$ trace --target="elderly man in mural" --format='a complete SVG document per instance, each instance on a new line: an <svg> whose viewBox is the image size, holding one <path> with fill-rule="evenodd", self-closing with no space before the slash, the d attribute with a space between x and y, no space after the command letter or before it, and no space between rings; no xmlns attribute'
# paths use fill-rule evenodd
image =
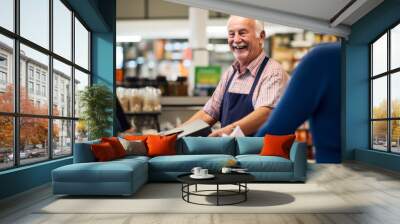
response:
<svg viewBox="0 0 400 224"><path fill-rule="evenodd" d="M217 87L212 96L203 108L191 117L187 122L200 119L212 125L219 121L221 122L221 128L212 132L209 136L221 136L224 134L230 134L236 126L239 126L245 135L250 136L254 134L262 124L266 121L285 89L288 81L289 77L280 64L266 55L263 48L266 34L265 34L263 22L253 19L236 16L231 16L228 21L227 25L228 31L228 42L231 51L236 59L231 66L222 76Z"/></svg>

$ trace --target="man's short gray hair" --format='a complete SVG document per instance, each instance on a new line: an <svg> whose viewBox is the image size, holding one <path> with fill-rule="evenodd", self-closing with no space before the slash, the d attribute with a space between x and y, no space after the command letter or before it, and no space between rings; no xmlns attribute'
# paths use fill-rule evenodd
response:
<svg viewBox="0 0 400 224"><path fill-rule="evenodd" d="M264 31L264 22L260 20L253 19L255 22L255 30L257 38L259 38L262 31ZM228 24L229 22L229 20L233 17L240 17L242 16L231 15L228 20ZM241 18L245 18L247 17L243 17ZM253 18L249 18L247 19L251 19Z"/></svg>
<svg viewBox="0 0 400 224"><path fill-rule="evenodd" d="M256 36L259 38L262 31L264 31L264 22L259 20L255 20L255 24Z"/></svg>

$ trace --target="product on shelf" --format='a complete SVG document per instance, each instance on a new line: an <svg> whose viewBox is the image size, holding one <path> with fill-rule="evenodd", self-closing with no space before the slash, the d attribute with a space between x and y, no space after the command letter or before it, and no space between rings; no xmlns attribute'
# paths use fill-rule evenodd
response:
<svg viewBox="0 0 400 224"><path fill-rule="evenodd" d="M117 68L119 69L116 69L116 81L117 85L122 85L124 81L124 77L123 70L121 68Z"/></svg>
<svg viewBox="0 0 400 224"><path fill-rule="evenodd" d="M117 96L120 102L121 106L123 110L123 111L128 112L130 110L129 103L129 98L128 98L126 93L127 89L119 87L117 87L116 92L117 92Z"/></svg>
<svg viewBox="0 0 400 224"><path fill-rule="evenodd" d="M162 97L163 96L167 96L168 94L168 82L165 76L157 76L156 80L158 88L160 89Z"/></svg>
<svg viewBox="0 0 400 224"><path fill-rule="evenodd" d="M161 106L160 99L161 93L160 89L158 89L151 87L146 87L142 89L143 97L143 105L142 110L145 112L154 112L161 111Z"/></svg>
<svg viewBox="0 0 400 224"><path fill-rule="evenodd" d="M140 89L130 89L130 95L128 96L130 104L130 112L141 112L142 110L143 97L141 93Z"/></svg>
<svg viewBox="0 0 400 224"><path fill-rule="evenodd" d="M152 87L138 88L131 88L117 87L117 96L119 100L124 111L127 112L137 113L142 112L157 112L161 111L161 105L160 100L161 94L161 90L157 88Z"/></svg>

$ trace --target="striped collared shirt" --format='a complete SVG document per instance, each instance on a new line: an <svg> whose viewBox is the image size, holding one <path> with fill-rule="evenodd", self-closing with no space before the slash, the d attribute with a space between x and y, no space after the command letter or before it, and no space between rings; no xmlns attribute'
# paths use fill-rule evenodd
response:
<svg viewBox="0 0 400 224"><path fill-rule="evenodd" d="M220 109L223 96L227 83L235 68L237 72L235 74L227 92L234 93L249 94L251 88L259 68L266 54L263 51L259 56L250 63L244 71L239 72L239 62L235 61L229 69L223 74L215 91L203 108L205 112L215 119L218 120L220 116ZM265 68L262 73L259 81L254 91L252 101L254 109L261 107L265 107L274 108L286 88L289 78L288 74L283 69L279 63L270 58Z"/></svg>

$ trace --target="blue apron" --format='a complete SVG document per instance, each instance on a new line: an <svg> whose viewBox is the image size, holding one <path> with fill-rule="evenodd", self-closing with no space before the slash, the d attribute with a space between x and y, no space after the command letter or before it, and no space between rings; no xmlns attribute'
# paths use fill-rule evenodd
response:
<svg viewBox="0 0 400 224"><path fill-rule="evenodd" d="M249 114L254 111L252 100L254 91L257 85L263 71L268 61L268 57L265 57L262 63L259 68L254 81L251 88L250 92L247 94L236 93L232 93L228 92L229 87L231 83L236 72L236 70L234 70L226 86L221 104L220 111L220 118L221 126L224 127L232 123L241 119Z"/></svg>

